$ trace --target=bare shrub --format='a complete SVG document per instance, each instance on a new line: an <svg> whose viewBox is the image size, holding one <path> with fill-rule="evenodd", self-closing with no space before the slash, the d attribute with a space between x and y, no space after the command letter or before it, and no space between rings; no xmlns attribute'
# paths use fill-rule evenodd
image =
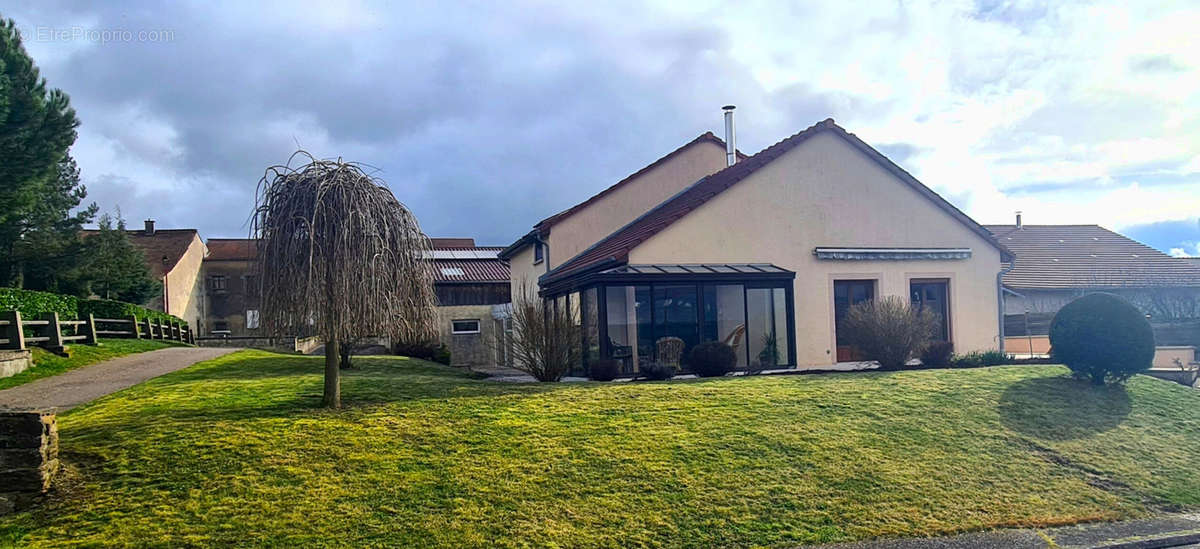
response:
<svg viewBox="0 0 1200 549"><path fill-rule="evenodd" d="M566 307L555 307L553 303L533 294L526 284L521 284L521 290L512 303L510 345L514 368L529 374L539 381L546 382L558 381L575 365L580 363L582 356L580 327L577 317Z"/></svg>
<svg viewBox="0 0 1200 549"><path fill-rule="evenodd" d="M897 296L886 296L873 300L857 304L849 308L843 321L842 329L851 345L868 360L878 361L883 369L892 370L902 368L905 363L923 350L934 334L939 322L937 315L929 310L921 311L915 308L904 298Z"/></svg>

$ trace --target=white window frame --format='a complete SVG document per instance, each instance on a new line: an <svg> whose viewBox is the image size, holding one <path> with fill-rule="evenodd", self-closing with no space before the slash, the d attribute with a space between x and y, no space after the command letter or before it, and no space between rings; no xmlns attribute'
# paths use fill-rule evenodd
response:
<svg viewBox="0 0 1200 549"><path fill-rule="evenodd" d="M533 258L533 264L536 265L542 263L544 260L544 246L541 241L534 242Z"/></svg>
<svg viewBox="0 0 1200 549"><path fill-rule="evenodd" d="M460 335L477 334L481 333L481 319L455 319L451 321L451 333L455 335ZM455 324L459 322L475 322L475 330L458 330Z"/></svg>

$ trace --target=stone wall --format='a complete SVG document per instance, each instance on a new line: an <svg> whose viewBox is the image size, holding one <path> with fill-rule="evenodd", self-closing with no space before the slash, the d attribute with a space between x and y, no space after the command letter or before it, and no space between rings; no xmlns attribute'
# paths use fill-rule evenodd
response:
<svg viewBox="0 0 1200 549"><path fill-rule="evenodd" d="M196 346L207 347L244 348L254 348L290 352L299 352L297 345L298 339L294 337L277 337L230 336L228 337L197 337L195 342Z"/></svg>
<svg viewBox="0 0 1200 549"><path fill-rule="evenodd" d="M8 377L24 371L32 365L31 352L28 350L0 350L0 378Z"/></svg>
<svg viewBox="0 0 1200 549"><path fill-rule="evenodd" d="M58 468L58 437L55 413L47 411L0 411L0 515L25 508L48 490L52 479Z"/></svg>

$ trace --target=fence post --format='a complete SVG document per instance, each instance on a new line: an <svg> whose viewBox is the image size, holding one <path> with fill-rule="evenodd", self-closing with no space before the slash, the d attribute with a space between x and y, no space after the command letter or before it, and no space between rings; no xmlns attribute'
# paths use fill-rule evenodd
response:
<svg viewBox="0 0 1200 549"><path fill-rule="evenodd" d="M49 338L46 344L47 349L56 353L62 353L66 351L66 347L63 344L58 312L50 312L44 314L43 319L49 322L45 327L45 337Z"/></svg>
<svg viewBox="0 0 1200 549"><path fill-rule="evenodd" d="M163 328L163 322L159 319L155 319L154 324L155 327L154 332L154 339L165 339L165 336Z"/></svg>
<svg viewBox="0 0 1200 549"><path fill-rule="evenodd" d="M144 319L146 339L154 339L153 326L149 317Z"/></svg>
<svg viewBox="0 0 1200 549"><path fill-rule="evenodd" d="M25 348L23 328L21 322L21 315L18 310L0 312L0 319L7 320L9 323L6 329L0 332L5 334L5 338L9 340L8 344L3 347L12 350L24 350Z"/></svg>
<svg viewBox="0 0 1200 549"><path fill-rule="evenodd" d="M175 321L171 321L171 330L172 340L178 341L182 341L182 335L181 328L178 322Z"/></svg>
<svg viewBox="0 0 1200 549"><path fill-rule="evenodd" d="M141 332L136 315L131 315L127 317L131 325L132 339L140 339L141 335L140 331Z"/></svg>
<svg viewBox="0 0 1200 549"><path fill-rule="evenodd" d="M85 344L98 345L98 340L96 332L96 327L94 315L89 313L86 319L86 324L82 325L84 333L87 337L84 341Z"/></svg>

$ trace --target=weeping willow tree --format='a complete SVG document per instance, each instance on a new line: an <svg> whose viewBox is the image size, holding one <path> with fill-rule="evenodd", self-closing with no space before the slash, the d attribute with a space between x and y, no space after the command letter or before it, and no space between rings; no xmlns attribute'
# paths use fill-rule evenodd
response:
<svg viewBox="0 0 1200 549"><path fill-rule="evenodd" d="M310 333L320 336L325 343L324 405L340 408L339 344L368 336L385 336L408 341L434 338L435 315L432 273L426 255L431 246L413 214L377 179L366 174L359 164L315 159L303 151L295 153L286 165L269 167L258 185L252 231L259 245L257 266L262 286L260 326L271 335ZM298 159L302 165L291 167Z"/></svg>

